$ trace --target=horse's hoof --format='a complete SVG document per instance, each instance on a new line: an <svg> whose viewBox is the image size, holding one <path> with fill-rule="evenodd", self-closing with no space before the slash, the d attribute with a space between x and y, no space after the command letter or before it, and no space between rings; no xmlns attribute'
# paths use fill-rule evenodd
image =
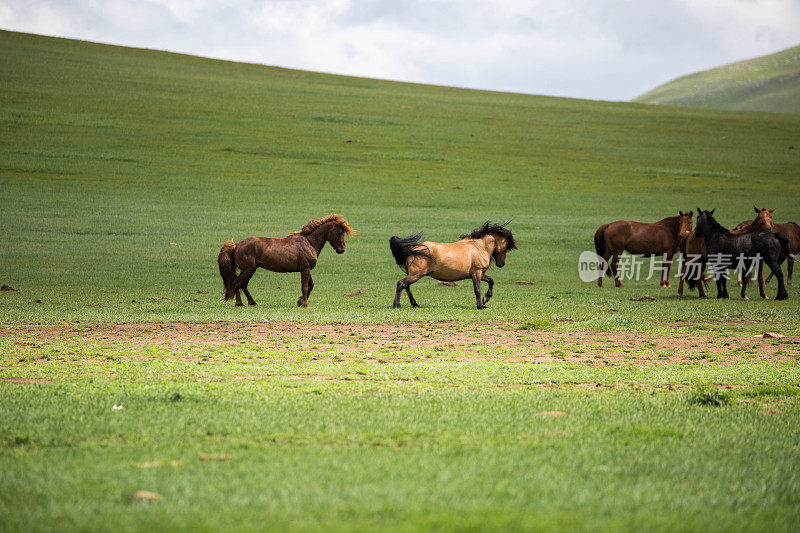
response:
<svg viewBox="0 0 800 533"><path fill-rule="evenodd" d="M749 300L749 297L745 296L743 296L742 299L745 300Z"/></svg>
<svg viewBox="0 0 800 533"><path fill-rule="evenodd" d="M421 307L417 304L411 304L411 307L414 308L418 308Z"/></svg>
<svg viewBox="0 0 800 533"><path fill-rule="evenodd" d="M396 303L394 303L392 307L395 308L401 308L401 305Z"/></svg>
<svg viewBox="0 0 800 533"><path fill-rule="evenodd" d="M249 302L249 305L255 307L257 305L256 302Z"/></svg>
<svg viewBox="0 0 800 533"><path fill-rule="evenodd" d="M236 302L235 307L242 307L245 305L242 303L237 303Z"/></svg>

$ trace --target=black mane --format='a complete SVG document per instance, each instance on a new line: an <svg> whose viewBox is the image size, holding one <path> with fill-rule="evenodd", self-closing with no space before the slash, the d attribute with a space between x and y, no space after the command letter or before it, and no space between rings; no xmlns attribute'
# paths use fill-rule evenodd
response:
<svg viewBox="0 0 800 533"><path fill-rule="evenodd" d="M510 221L502 224L496 224L488 220L481 226L474 229L471 233L462 235L458 238L461 239L467 238L478 239L487 235L492 234L503 237L507 240L507 250L513 250L517 249L516 241L511 230L506 227Z"/></svg>
<svg viewBox="0 0 800 533"><path fill-rule="evenodd" d="M725 234L731 234L730 230L719 223L713 216L709 211L703 211L707 215L706 219L712 227L721 232Z"/></svg>

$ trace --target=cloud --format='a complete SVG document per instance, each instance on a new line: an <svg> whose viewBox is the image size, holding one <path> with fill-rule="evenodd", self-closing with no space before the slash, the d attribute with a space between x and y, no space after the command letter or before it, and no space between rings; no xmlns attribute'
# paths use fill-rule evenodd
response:
<svg viewBox="0 0 800 533"><path fill-rule="evenodd" d="M0 7L0 28L175 51L207 56L343 74L489 89L600 99L628 99L682 74L796 45L796 28L800 27L800 4L795 0L651 0L643 2L613 0L525 1L478 0L409 0L397 3L378 0L235 0L226 2L215 0L13 0Z"/></svg>

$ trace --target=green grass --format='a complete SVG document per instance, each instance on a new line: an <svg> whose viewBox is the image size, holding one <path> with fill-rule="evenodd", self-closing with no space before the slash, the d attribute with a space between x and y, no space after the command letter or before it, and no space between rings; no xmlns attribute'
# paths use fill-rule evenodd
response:
<svg viewBox="0 0 800 533"><path fill-rule="evenodd" d="M656 220L698 206L717 209L720 221L730 226L752 216L752 203L776 209L775 220L800 220L796 116L607 103L464 90L333 76L0 31L0 282L20 290L0 292L0 530L184 530L694 530L792 530L798 521L800 380L797 363L765 363L749 352L730 365L715 352L690 363L608 367L571 363L522 363L500 357L463 361L464 350L413 351L374 362L336 356L347 344L330 349L322 340L311 350L272 351L243 343L212 347L61 340L25 333L26 324L169 321L424 322L446 320L541 330L632 330L648 336L679 331L701 337L783 332L788 355L800 330L800 296L793 285L787 302L680 299L653 280L627 282L623 290L581 283L577 275L578 255L590 248L596 226L617 219ZM391 309L395 283L402 275L388 251L388 237L424 230L430 240L451 241L488 219L509 220L520 244L503 269L492 269L496 293L486 311L476 311L470 282L447 288L425 279L413 286L422 309ZM223 241L255 235L282 236L329 212L340 212L358 229L341 257L326 249L313 273L316 284L308 309L298 309L299 275L258 272L250 285L259 307L239 309L221 301L216 256ZM729 386L730 405L692 404L693 393ZM132 502L138 490L157 492L161 502ZM575 348L555 344L546 351L556 358ZM648 293L657 301L631 302Z"/></svg>
<svg viewBox="0 0 800 533"><path fill-rule="evenodd" d="M763 111L778 113L800 113L800 45L776 53L726 65L681 77L660 86L638 97L633 101L645 103L712 108Z"/></svg>
<svg viewBox="0 0 800 533"><path fill-rule="evenodd" d="M195 360L186 360L184 347L161 347L155 360L133 347L86 346L34 364L5 359L0 376L40 380L27 383L0 383L0 494L0 523L4 530L57 529L103 529L111 522L120 530L168 529L368 530L471 529L628 530L791 531L798 519L797 439L800 416L800 375L795 364L754 363L597 368L576 364L532 364L434 359L417 363L388 363L297 361L299 353L273 354L224 347L195 353ZM712 384L736 385L720 408L693 401L692 386L721 395ZM162 500L153 503L132 501L133 493L143 490L157 493Z"/></svg>
<svg viewBox="0 0 800 533"><path fill-rule="evenodd" d="M716 208L721 222L731 225L752 216L752 203L776 209L775 220L799 219L797 172L800 150L793 150L800 119L763 114L650 107L475 91L341 77L4 32L0 56L0 155L0 281L21 291L0 293L5 322L225 320L298 320L371 321L402 320L570 320L581 328L646 329L677 318L774 322L789 327L800 323L797 289L791 289L789 302L702 302L677 300L674 289L659 289L653 280L627 283L626 289L598 288L577 279L577 255L593 246L592 236L598 225L617 219L656 220L696 206ZM520 244L503 269L492 269L497 285L490 309L478 313L469 283L443 288L426 278L413 287L423 309L390 309L396 282L402 275L388 251L388 237L423 230L431 240L448 241L490 219L510 222ZM314 272L316 284L308 309L296 309L300 275L257 272L251 284L259 308L241 310L221 301L216 256L223 241L253 235L284 236L312 218L332 212L342 213L358 231L341 257L325 249ZM628 301L646 293L660 301L642 304ZM362 288L368 297L344 298Z"/></svg>

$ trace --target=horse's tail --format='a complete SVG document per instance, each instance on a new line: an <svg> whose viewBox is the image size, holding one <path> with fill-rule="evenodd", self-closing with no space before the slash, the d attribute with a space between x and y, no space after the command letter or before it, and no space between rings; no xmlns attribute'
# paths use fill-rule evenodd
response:
<svg viewBox="0 0 800 533"><path fill-rule="evenodd" d="M406 261L409 256L420 256L433 258L428 252L420 248L420 242L422 238L421 232L405 238L401 238L394 236L389 239L389 243L391 251L398 266L407 273L407 265Z"/></svg>
<svg viewBox="0 0 800 533"><path fill-rule="evenodd" d="M226 301L235 297L235 292L233 288L233 283L236 278L236 270L237 266L235 261L234 254L236 247L236 242L229 240L223 244L218 257L219 270L223 281L224 289L223 294Z"/></svg>
<svg viewBox="0 0 800 533"><path fill-rule="evenodd" d="M596 232L594 236L595 249L598 256L603 257L605 256L606 247L605 242L605 232L609 224L604 224L599 227ZM606 268L606 273L609 277L613 276L610 268Z"/></svg>

